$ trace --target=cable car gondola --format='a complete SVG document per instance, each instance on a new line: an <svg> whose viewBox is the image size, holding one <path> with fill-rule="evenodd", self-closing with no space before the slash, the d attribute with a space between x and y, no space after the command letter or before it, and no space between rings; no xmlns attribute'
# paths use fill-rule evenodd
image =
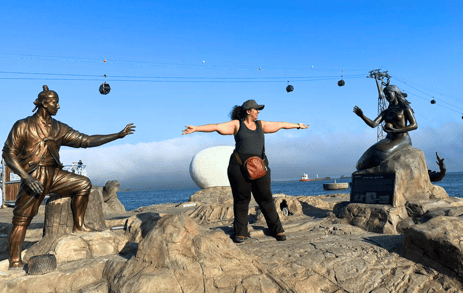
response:
<svg viewBox="0 0 463 293"><path fill-rule="evenodd" d="M293 91L294 89L295 88L291 85L289 85L289 80L288 82L288 86L287 84L286 90L288 93Z"/></svg>
<svg viewBox="0 0 463 293"><path fill-rule="evenodd" d="M105 81L104 83L100 85L99 90L100 94L105 95L109 93L111 89L110 85L107 83L106 82L106 74L103 76L105 77Z"/></svg>
<svg viewBox="0 0 463 293"><path fill-rule="evenodd" d="M341 75L341 81L340 79L337 83L338 87L339 85L340 87L345 85L345 81L343 79L343 75ZM344 72L344 70L341 71Z"/></svg>

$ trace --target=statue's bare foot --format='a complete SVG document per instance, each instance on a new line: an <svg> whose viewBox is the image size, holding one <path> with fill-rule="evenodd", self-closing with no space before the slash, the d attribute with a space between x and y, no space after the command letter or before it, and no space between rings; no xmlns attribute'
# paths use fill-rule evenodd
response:
<svg viewBox="0 0 463 293"><path fill-rule="evenodd" d="M73 229L73 233L86 232L96 232L98 231L94 229L86 226L87 225L81 225L83 226L79 227L74 226Z"/></svg>
<svg viewBox="0 0 463 293"><path fill-rule="evenodd" d="M9 268L7 269L12 270L23 270L24 266L24 264L21 260L19 261L10 261Z"/></svg>

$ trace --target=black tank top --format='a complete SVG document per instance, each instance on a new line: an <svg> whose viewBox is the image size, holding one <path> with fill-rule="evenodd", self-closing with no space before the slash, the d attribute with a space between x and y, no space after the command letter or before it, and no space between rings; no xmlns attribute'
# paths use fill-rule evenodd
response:
<svg viewBox="0 0 463 293"><path fill-rule="evenodd" d="M239 155L252 155L261 157L263 153L264 145L264 135L262 127L258 121L255 121L256 126L256 130L250 130L241 119L240 122L240 127L238 133L234 136L235 140L235 148Z"/></svg>

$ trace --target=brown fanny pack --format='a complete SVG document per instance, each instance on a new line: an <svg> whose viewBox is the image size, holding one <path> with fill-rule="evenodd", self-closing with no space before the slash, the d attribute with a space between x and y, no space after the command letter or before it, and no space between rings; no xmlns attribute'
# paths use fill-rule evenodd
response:
<svg viewBox="0 0 463 293"><path fill-rule="evenodd" d="M264 161L260 157L256 156L249 157L248 160L247 158L243 164L236 150L235 152L234 150L234 154L238 162L243 168L245 172L245 173L250 180L254 180L262 177L266 175L267 171L267 168Z"/></svg>

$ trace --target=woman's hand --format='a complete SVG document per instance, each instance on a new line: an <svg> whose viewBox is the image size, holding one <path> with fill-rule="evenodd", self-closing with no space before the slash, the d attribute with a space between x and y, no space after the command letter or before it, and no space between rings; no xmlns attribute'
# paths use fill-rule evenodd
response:
<svg viewBox="0 0 463 293"><path fill-rule="evenodd" d="M360 117L364 116L363 115L363 111L357 106L356 105L353 109L353 112Z"/></svg>
<svg viewBox="0 0 463 293"><path fill-rule="evenodd" d="M309 124L305 125L304 123L298 123L299 125L299 129L305 129L309 128Z"/></svg>
<svg viewBox="0 0 463 293"><path fill-rule="evenodd" d="M194 126L184 126L187 128L183 130L182 135L190 134L196 131L196 127Z"/></svg>

